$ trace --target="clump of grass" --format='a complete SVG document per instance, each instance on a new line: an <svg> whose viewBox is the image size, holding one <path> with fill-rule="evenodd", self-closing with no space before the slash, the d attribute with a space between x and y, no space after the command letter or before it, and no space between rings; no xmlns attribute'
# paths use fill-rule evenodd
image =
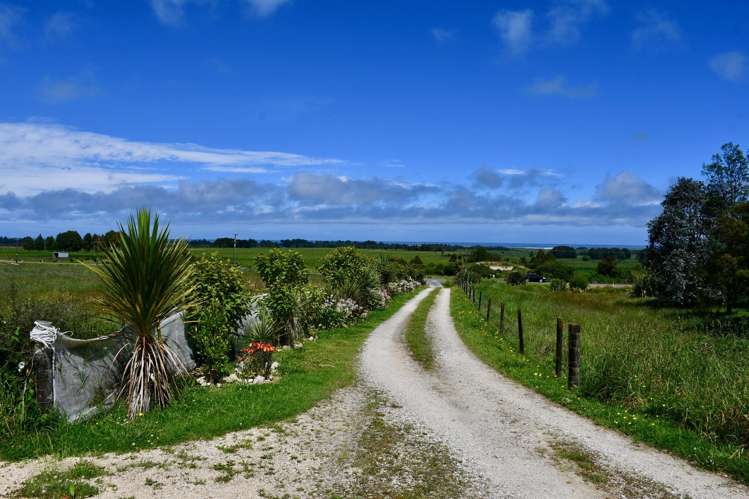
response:
<svg viewBox="0 0 749 499"><path fill-rule="evenodd" d="M67 471L62 471L54 469L47 469L25 481L20 488L13 493L13 497L24 497L49 499L68 498L80 498L91 497L100 493L100 489L87 481L107 474L104 469L88 461L80 461Z"/></svg>
<svg viewBox="0 0 749 499"><path fill-rule="evenodd" d="M434 367L435 359L434 352L431 340L426 331L426 323L429 311L431 310L439 290L431 292L426 298L424 298L410 318L404 333L406 343L413 358L422 365L425 369L430 370Z"/></svg>
<svg viewBox="0 0 749 499"><path fill-rule="evenodd" d="M569 462L575 465L577 473L586 480L597 485L603 485L609 482L609 475L605 469L597 465L595 458L591 453L581 446L574 443L557 441L551 446L557 459Z"/></svg>
<svg viewBox="0 0 749 499"><path fill-rule="evenodd" d="M576 293L553 293L541 286L508 286L502 283L486 282L481 285L482 292L496 304L504 302L506 306L505 335L499 336L495 313L491 324L484 321L485 310L479 312L462 291L456 288L452 294L451 311L459 334L467 346L484 362L553 400L603 425L616 429L657 447L671 451L707 469L724 471L749 484L749 461L744 451L749 439L749 427L741 416L749 411L749 380L745 374L749 368L749 340L706 336L692 329L694 321L682 311L654 308L619 291ZM566 388L566 379L554 377L555 322L557 317L582 326L581 386L572 392ZM516 353L517 333L512 318L519 307L523 310L526 356Z"/></svg>

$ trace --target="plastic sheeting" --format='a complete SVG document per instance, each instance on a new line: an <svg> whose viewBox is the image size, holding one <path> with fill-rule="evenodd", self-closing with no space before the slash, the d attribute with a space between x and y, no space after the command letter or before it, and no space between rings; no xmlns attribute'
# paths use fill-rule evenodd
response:
<svg viewBox="0 0 749 499"><path fill-rule="evenodd" d="M49 368L42 371L43 375L37 375L38 391L48 397L52 407L58 410L70 420L88 417L103 407L107 407L114 402L124 366L128 359L133 337L125 330L102 337L84 340L76 339L58 331L50 323L39 321L29 336L39 344L35 358L46 356L49 361ZM195 362L185 334L185 327L181 314L176 314L161 322L161 333L166 343L181 361L187 370L195 369Z"/></svg>

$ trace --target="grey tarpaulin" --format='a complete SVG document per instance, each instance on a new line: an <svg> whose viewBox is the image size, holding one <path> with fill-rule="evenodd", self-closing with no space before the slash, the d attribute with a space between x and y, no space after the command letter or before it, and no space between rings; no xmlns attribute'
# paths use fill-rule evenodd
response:
<svg viewBox="0 0 749 499"><path fill-rule="evenodd" d="M96 412L100 407L110 405L118 393L116 388L121 378L123 368L128 359L128 351L132 336L125 330L105 336L87 340L75 339L54 329L50 323L39 321L30 335L39 345L34 355L38 395L45 400L40 400L43 406L51 406L60 411L70 420L86 417ZM188 344L181 314L176 314L161 322L161 331L165 341L188 371L195 368L192 352ZM116 354L125 346L120 356Z"/></svg>

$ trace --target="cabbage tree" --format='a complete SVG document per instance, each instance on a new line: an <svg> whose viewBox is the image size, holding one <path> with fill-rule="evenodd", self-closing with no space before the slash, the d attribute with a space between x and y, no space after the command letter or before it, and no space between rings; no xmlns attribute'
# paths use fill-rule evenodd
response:
<svg viewBox="0 0 749 499"><path fill-rule="evenodd" d="M101 279L104 288L99 303L112 319L124 325L134 336L130 357L123 372L121 395L127 395L128 413L131 418L150 409L154 405L164 408L172 399L175 379L186 370L181 362L164 341L160 328L160 322L174 313L186 311L194 306L193 273L190 251L185 241L169 241L169 226L160 227L158 215L152 216L150 210L142 209L128 219L127 227L120 225L120 233L104 251L104 255L100 265L85 265Z"/></svg>

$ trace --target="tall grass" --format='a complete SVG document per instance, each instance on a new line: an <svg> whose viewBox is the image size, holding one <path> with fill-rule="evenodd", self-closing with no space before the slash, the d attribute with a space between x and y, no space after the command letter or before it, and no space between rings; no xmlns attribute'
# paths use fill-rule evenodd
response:
<svg viewBox="0 0 749 499"><path fill-rule="evenodd" d="M486 281L479 286L485 296L492 296L492 303L504 302L511 320L519 307L523 312L526 354L531 359L542 360L545 365L553 366L555 321L558 316L568 323L576 323L582 326L582 357L580 393L585 397L614 402L634 411L664 418L696 432L709 440L748 446L749 440L749 340L730 336L712 336L701 332L695 317L687 311L653 308L641 300L629 298L621 291L601 291L582 293L555 293L542 286L524 286L514 287L498 282ZM507 320L511 334L516 334L515 321Z"/></svg>

